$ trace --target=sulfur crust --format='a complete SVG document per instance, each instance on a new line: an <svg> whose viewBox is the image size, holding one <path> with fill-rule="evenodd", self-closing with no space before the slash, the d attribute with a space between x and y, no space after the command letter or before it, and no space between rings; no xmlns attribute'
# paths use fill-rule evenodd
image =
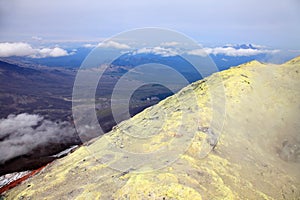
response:
<svg viewBox="0 0 300 200"><path fill-rule="evenodd" d="M298 136L300 105L299 107L300 91L300 56L282 65L273 65L265 64L255 61L220 72L188 86L175 95L168 98L156 105L138 114L131 119L121 123L119 128L98 139L88 147L83 146L67 157L57 160L40 173L22 184L12 189L4 195L8 199L138 199L286 199L297 199L300 195L300 185L299 162L286 162L279 157L277 149L280 148L284 139L296 140ZM113 144L131 151L150 152L166 146L172 150L172 141L178 140L182 138L176 131L182 119L182 110L189 107L191 114L184 119L191 124L185 129L193 131L193 125L201 127L210 127L213 116L212 99L216 99L216 106L220 104L218 97L214 92L219 90L220 84L224 87L226 101L225 105L226 115L222 117L222 113L216 112L215 116L224 118L224 126L216 147L209 155L203 158L199 156L208 135L201 129L196 131L191 143L183 154L179 155L176 161L161 169L142 173L127 172L123 173L109 167L110 162L114 162L125 155L121 152L113 152L108 145ZM130 133L149 135L148 139L138 140L122 134L122 130L126 130ZM161 127L159 120L153 120L151 116L159 116L164 122ZM98 162L98 158L110 160L105 163ZM155 135L150 131L160 126ZM193 101L192 95L196 95L198 101ZM180 108L179 102L186 102ZM137 124L142 126L131 126Z"/></svg>

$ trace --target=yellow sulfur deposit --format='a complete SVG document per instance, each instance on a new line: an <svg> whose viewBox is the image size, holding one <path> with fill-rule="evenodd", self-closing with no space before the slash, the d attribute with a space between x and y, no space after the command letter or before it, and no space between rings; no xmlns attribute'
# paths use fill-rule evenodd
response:
<svg viewBox="0 0 300 200"><path fill-rule="evenodd" d="M109 133L99 138L89 145L81 147L73 153L52 163L41 172L25 182L4 194L6 199L211 199L300 199L300 103L300 56L282 65L266 64L254 61L217 73L190 85L180 91L176 94L147 109L128 120L121 123ZM151 163L143 160L126 159L126 152L148 153L163 150ZM132 167L120 172L115 166L118 161ZM213 121L221 122L223 128L215 131ZM179 155L175 155L180 146L190 140ZM141 166L135 166L135 162L142 162ZM186 137L187 133L192 133L192 138ZM123 150L116 151L111 145ZM218 93L223 90L224 94Z"/></svg>

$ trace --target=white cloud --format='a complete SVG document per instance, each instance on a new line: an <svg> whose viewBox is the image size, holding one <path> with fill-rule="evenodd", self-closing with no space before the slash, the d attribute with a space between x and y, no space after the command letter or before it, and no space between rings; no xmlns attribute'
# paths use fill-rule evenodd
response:
<svg viewBox="0 0 300 200"><path fill-rule="evenodd" d="M32 57L42 58L49 57L56 57L65 56L69 55L67 51L58 47L54 47L56 48L45 48L39 49L37 55L33 55Z"/></svg>
<svg viewBox="0 0 300 200"><path fill-rule="evenodd" d="M188 51L187 54L190 55L194 55L203 57L207 56L208 53L203 49L193 49L195 50Z"/></svg>
<svg viewBox="0 0 300 200"><path fill-rule="evenodd" d="M237 45L227 44L226 46L220 47L216 47L212 48L208 47L195 49L191 50L185 50L183 49L172 47L172 45L176 45L179 43L172 42L170 43L161 43L160 46L149 48L144 47L146 48L137 49L132 52L132 55L144 53L150 53L159 55L167 57L170 56L182 55L183 54L200 56L205 57L209 55L214 55L237 56L252 56L262 54L274 54L280 52L280 50L272 49L270 49L264 46L260 45L255 45L251 44L247 45ZM167 45L171 45L168 48ZM127 52L122 52L125 53Z"/></svg>
<svg viewBox="0 0 300 200"><path fill-rule="evenodd" d="M84 44L83 47L88 48L93 48L97 47L97 44L93 44L87 43L89 44Z"/></svg>
<svg viewBox="0 0 300 200"><path fill-rule="evenodd" d="M123 49L130 49L130 46L126 44L119 43L114 41L110 41L106 42L97 44L93 44L89 43L83 45L83 47L88 48L93 48L97 47L108 48Z"/></svg>
<svg viewBox="0 0 300 200"><path fill-rule="evenodd" d="M30 44L22 42L13 43L9 43L5 42L7 43L0 43L0 57L20 56L23 56L35 58L55 57L66 56L70 54L65 50L61 48L57 47L51 48L33 48Z"/></svg>
<svg viewBox="0 0 300 200"><path fill-rule="evenodd" d="M167 57L169 56L173 56L185 54L192 55L200 56L204 57L210 55L208 54L215 55L236 56L251 56L261 54L274 54L279 52L279 50L266 49L266 47L259 45L253 45L249 46L245 45L227 45L223 47L207 48L209 47L190 50L188 51L177 48L174 48L170 47L170 48L159 46L151 48L144 48L138 49L132 52L132 55L144 53L150 53L159 55Z"/></svg>
<svg viewBox="0 0 300 200"><path fill-rule="evenodd" d="M167 57L170 56L174 56L184 54L200 56L204 57L210 54L216 55L235 56L251 56L261 54L274 54L280 52L280 50L273 50L266 47L267 46L253 44L249 45L241 45L227 44L222 47L217 47L211 48L209 47L190 50L188 51L178 48L179 42L166 42L159 45L161 46L151 47L146 47L134 50L131 55L134 55L144 53L150 53ZM103 47L109 47L119 49L127 49L131 48L127 45L112 41L104 43L99 43L98 46ZM97 45L91 44L85 44L84 46L88 48L92 48ZM121 53L128 53L131 52L127 50Z"/></svg>
<svg viewBox="0 0 300 200"><path fill-rule="evenodd" d="M138 49L133 52L133 55L137 54L146 53L150 53L163 56L166 57L171 56L175 56L179 54L180 53L176 50L171 48L155 47L152 47L154 48L144 48Z"/></svg>
<svg viewBox="0 0 300 200"><path fill-rule="evenodd" d="M0 119L0 165L6 161L15 157L29 153L36 147L46 146L48 144L57 144L64 143L75 142L77 137L75 131L75 130L69 122L54 122L47 120L42 117L38 115L32 115L25 113L17 115L10 115L4 119Z"/></svg>
<svg viewBox="0 0 300 200"><path fill-rule="evenodd" d="M100 43L99 42L98 47L108 48L123 49L131 49L129 48L131 47L126 44L119 43L114 41L107 41L109 42Z"/></svg>
<svg viewBox="0 0 300 200"><path fill-rule="evenodd" d="M34 55L35 53L35 51L29 44L25 43L0 43L0 57L20 56L27 56Z"/></svg>
<svg viewBox="0 0 300 200"><path fill-rule="evenodd" d="M260 49L237 49L232 47L228 47L228 46L226 47L207 48L201 49L197 49L187 52L187 54L191 55L206 56L204 55L211 54L216 55L220 54L228 56L251 56L261 54L267 53L265 54L272 54L277 53L280 51L278 50ZM261 47L263 46L260 46L256 45L255 48ZM205 53L206 51L206 54Z"/></svg>

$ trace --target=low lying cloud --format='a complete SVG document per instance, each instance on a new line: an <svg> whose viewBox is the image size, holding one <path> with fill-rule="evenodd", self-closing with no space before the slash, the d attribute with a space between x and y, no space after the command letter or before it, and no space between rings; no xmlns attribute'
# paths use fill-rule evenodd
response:
<svg viewBox="0 0 300 200"><path fill-rule="evenodd" d="M98 44L93 44L87 43L89 44L84 44L83 47L88 48L94 48L98 46Z"/></svg>
<svg viewBox="0 0 300 200"><path fill-rule="evenodd" d="M0 164L2 164L6 161L19 156L24 155L30 152L37 147L44 146L48 144L67 144L76 141L77 138L74 127L68 122L54 122L44 119L42 116L23 113L18 115L10 115L4 119L0 119Z"/></svg>
<svg viewBox="0 0 300 200"><path fill-rule="evenodd" d="M220 55L237 57L240 56L252 56L262 54L275 54L280 52L280 50L275 49L270 49L264 46L260 45L248 44L250 45L228 45L221 47L216 47L212 48L208 47L190 50L189 51L174 47L179 44L178 43L172 42L170 43L162 43L161 46L150 48L143 48L133 51L133 55L143 53L150 53L159 55L167 57L170 56L182 55L183 54L205 57L209 55Z"/></svg>
<svg viewBox="0 0 300 200"><path fill-rule="evenodd" d="M113 41L107 41L109 42L99 43L98 45L99 47L108 48L123 49L130 49L130 46L126 44L120 43Z"/></svg>
<svg viewBox="0 0 300 200"><path fill-rule="evenodd" d="M63 49L58 47L50 48L33 48L30 44L22 42L13 43L9 43L5 42L7 43L0 43L0 57L22 56L34 58L38 58L53 57L67 56L70 55L67 51Z"/></svg>
<svg viewBox="0 0 300 200"><path fill-rule="evenodd" d="M190 51L188 51L187 54L192 55L205 56L208 54L218 55L233 56L237 57L238 56L252 56L260 54L274 54L279 52L279 50L275 50L265 49L264 46L258 45L251 45L252 48L238 48L234 46L229 46L210 48L197 49Z"/></svg>
<svg viewBox="0 0 300 200"><path fill-rule="evenodd" d="M205 57L209 54L203 49L193 49L195 50L188 51L187 54L190 55L194 55L204 57Z"/></svg>
<svg viewBox="0 0 300 200"><path fill-rule="evenodd" d="M128 49L132 48L128 45L123 43L115 42L117 41L113 41L109 40L111 41L101 42L103 43L94 44L88 43L83 45L83 47L88 48L94 48L98 47L103 48L108 48L121 49L125 50L123 49Z"/></svg>
<svg viewBox="0 0 300 200"><path fill-rule="evenodd" d="M171 48L158 47L154 47L152 48L143 48L136 50L131 54L133 55L147 53L149 53L164 56L162 57L166 57L175 56L179 54L178 50Z"/></svg>
<svg viewBox="0 0 300 200"><path fill-rule="evenodd" d="M99 47L108 48L121 49L126 50L121 53L132 53L132 55L140 54L145 53L149 53L159 55L166 57L180 55L184 54L205 57L209 55L220 55L237 57L240 56L252 56L262 54L275 54L281 51L276 49L271 49L263 45L249 44L236 45L230 44L220 47L206 47L197 49L189 50L185 50L180 48L180 43L174 41L161 43L159 46L153 47L146 47L130 51L127 50L131 48L129 45L120 43L113 41L109 41L104 43L94 44L85 44L84 47L89 48Z"/></svg>
<svg viewBox="0 0 300 200"><path fill-rule="evenodd" d="M213 55L222 54L228 56L251 56L261 54L270 54L277 53L280 51L278 50L257 49L236 49L232 47L219 47L215 48L205 48L204 50L209 54L215 54Z"/></svg>
<svg viewBox="0 0 300 200"><path fill-rule="evenodd" d="M58 47L56 47L52 49L51 48L47 48L39 49L38 54L33 56L34 58L34 56L38 58L51 57L56 57L65 56L69 55L67 51Z"/></svg>

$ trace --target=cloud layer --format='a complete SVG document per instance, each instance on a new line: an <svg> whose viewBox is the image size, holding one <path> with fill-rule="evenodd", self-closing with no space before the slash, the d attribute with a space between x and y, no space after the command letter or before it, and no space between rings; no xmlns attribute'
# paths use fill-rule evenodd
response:
<svg viewBox="0 0 300 200"><path fill-rule="evenodd" d="M123 49L128 49L131 47L126 44L120 43L113 41L109 41L107 42L106 42L98 44L99 47L108 48Z"/></svg>
<svg viewBox="0 0 300 200"><path fill-rule="evenodd" d="M224 46L220 47L206 47L197 49L189 50L185 50L180 48L181 44L177 42L171 42L161 43L160 46L150 47L146 47L138 49L133 48L126 44L120 43L113 41L108 41L108 42L96 44L88 44L82 45L86 48L92 48L96 47L105 48L110 48L122 50L129 50L122 53L132 53L132 55L147 53L159 55L166 57L180 55L184 54L200 56L204 57L208 55L220 55L237 57L240 56L252 56L262 54L275 54L280 52L280 50L267 48L266 46L260 45L250 44L234 45L228 44ZM135 50L130 51L131 48Z"/></svg>
<svg viewBox="0 0 300 200"><path fill-rule="evenodd" d="M240 56L252 56L262 54L274 54L279 52L279 50L274 50L265 48L264 46L256 45L250 45L250 47L246 45L242 45L241 44L242 48L238 45L234 46L235 45L229 46L228 45L223 47L207 48L203 48L195 49L188 51L182 49L170 47L170 45L168 48L164 47L142 48L134 51L133 55L141 53L150 53L159 55L167 57L169 56L173 56L185 54L192 55L200 56L204 57L208 55L220 55L237 57Z"/></svg>
<svg viewBox="0 0 300 200"><path fill-rule="evenodd" d="M232 56L236 57L239 56L251 56L261 54L272 54L280 52L277 50L257 49L238 49L231 47L218 47L214 48L211 48L197 49L190 51L187 52L187 54L192 55L202 56L206 56L208 54L219 55Z"/></svg>
<svg viewBox="0 0 300 200"><path fill-rule="evenodd" d="M233 47L217 47L215 48L205 48L204 51L208 54L213 54L215 55L220 54L228 56L251 56L261 54L270 54L277 53L280 51L278 50L257 49L250 49L252 48L246 49L241 49L243 48L237 49Z"/></svg>
<svg viewBox="0 0 300 200"><path fill-rule="evenodd" d="M148 48L144 48L138 49L134 51L133 51L132 55L147 53L153 54L160 55L164 57L167 57L179 55L181 53L177 50L179 49L170 48L166 48L162 47L157 46L159 47Z"/></svg>
<svg viewBox="0 0 300 200"><path fill-rule="evenodd" d="M76 141L76 135L75 130L70 123L66 122L54 122L46 120L42 117L38 115L32 115L25 113L17 115L10 115L5 119L0 119L0 165L6 161L15 157L29 153L37 147L55 143L56 144L65 144Z"/></svg>
<svg viewBox="0 0 300 200"><path fill-rule="evenodd" d="M70 55L67 51L63 49L58 47L50 48L33 48L30 44L22 42L11 43L5 42L7 43L0 43L0 57L22 56L24 56L33 58L37 58L54 57L66 56Z"/></svg>

